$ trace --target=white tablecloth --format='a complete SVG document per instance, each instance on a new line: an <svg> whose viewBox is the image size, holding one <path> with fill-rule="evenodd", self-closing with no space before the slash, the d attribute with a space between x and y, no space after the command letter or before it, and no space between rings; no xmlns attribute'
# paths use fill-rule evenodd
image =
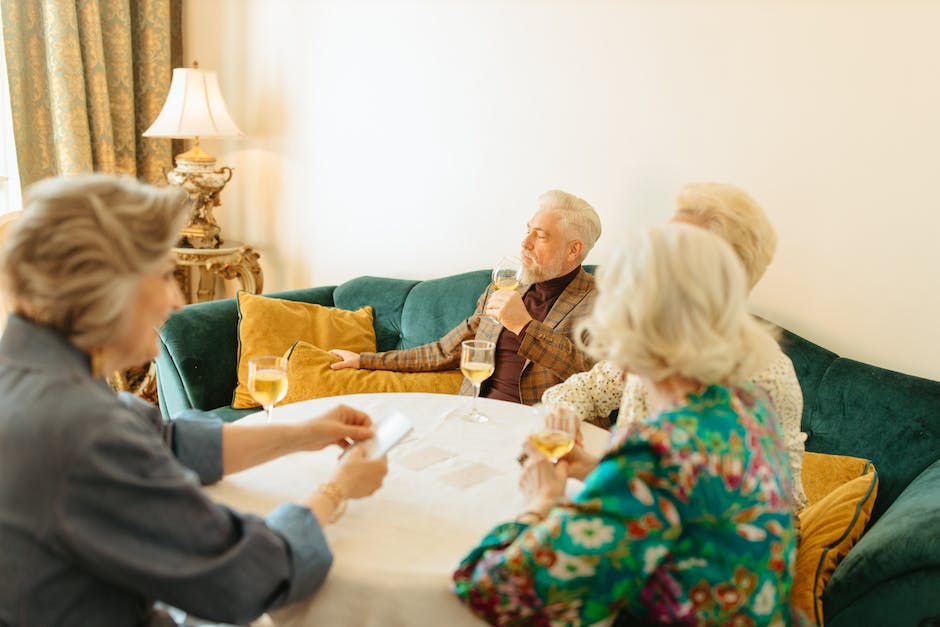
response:
<svg viewBox="0 0 940 627"><path fill-rule="evenodd" d="M351 502L343 519L325 529L335 563L323 587L310 599L272 613L277 625L360 626L481 625L450 591L450 575L462 556L493 526L520 514L524 504L517 485L520 468L516 460L524 438L535 429L537 420L530 407L480 398L479 409L490 417L489 423L478 424L462 421L457 416L469 407L470 398L433 394L364 394L318 399L276 408L272 417L274 422L293 422L315 416L341 402L369 413L375 420L391 409L398 409L414 422L414 431L389 454L389 473L382 488L372 497ZM332 447L320 452L294 454L236 474L206 489L212 497L238 509L264 515L284 501L299 501L334 473L339 448ZM582 428L587 448L598 453L606 444L607 432L585 423ZM245 422L262 422L262 413L243 418ZM576 492L580 485L571 480L568 492ZM449 456L423 467L428 461Z"/></svg>

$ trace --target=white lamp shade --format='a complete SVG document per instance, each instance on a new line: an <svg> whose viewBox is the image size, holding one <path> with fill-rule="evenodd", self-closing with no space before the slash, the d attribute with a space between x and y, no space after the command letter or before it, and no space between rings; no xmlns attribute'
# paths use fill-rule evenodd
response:
<svg viewBox="0 0 940 627"><path fill-rule="evenodd" d="M190 138L195 137L222 137L243 136L242 132L230 117L220 91L216 72L189 68L175 68L173 72L172 80L168 96L158 117L142 135L146 137Z"/></svg>

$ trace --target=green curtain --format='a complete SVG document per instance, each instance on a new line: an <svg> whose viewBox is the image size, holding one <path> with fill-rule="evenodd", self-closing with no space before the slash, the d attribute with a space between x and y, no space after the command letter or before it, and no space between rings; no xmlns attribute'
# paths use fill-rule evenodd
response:
<svg viewBox="0 0 940 627"><path fill-rule="evenodd" d="M163 182L163 170L172 167L171 140L143 139L141 134L157 116L168 92L173 68L181 64L181 0L2 0L2 19L18 165L23 187L48 176L94 171L130 174L152 183Z"/></svg>

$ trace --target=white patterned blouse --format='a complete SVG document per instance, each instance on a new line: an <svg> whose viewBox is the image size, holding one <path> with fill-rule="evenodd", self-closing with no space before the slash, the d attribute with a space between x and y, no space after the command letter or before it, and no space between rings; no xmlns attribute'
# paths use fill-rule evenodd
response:
<svg viewBox="0 0 940 627"><path fill-rule="evenodd" d="M542 402L547 405L564 404L574 409L582 420L605 420L610 413L619 407L618 423L623 424L649 416L648 393L639 376L626 373L610 361L599 361L591 370L573 375L562 383L548 389L543 393ZM779 348L778 354L769 366L752 377L749 381L766 392L781 424L793 479L792 500L795 512L803 508L807 502L801 479L802 463L806 434L800 431L803 403L802 392L791 361Z"/></svg>

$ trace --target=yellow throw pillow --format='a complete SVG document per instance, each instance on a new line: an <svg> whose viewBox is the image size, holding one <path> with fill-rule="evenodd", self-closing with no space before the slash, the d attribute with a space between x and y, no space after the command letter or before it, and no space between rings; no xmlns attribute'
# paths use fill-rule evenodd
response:
<svg viewBox="0 0 940 627"><path fill-rule="evenodd" d="M817 502L827 495L835 488L863 474L870 460L856 457L807 452L803 455L803 461L801 477L809 506Z"/></svg>
<svg viewBox="0 0 940 627"><path fill-rule="evenodd" d="M878 479L874 466L869 463L863 474L837 487L818 501L804 508L799 514L801 536L798 548L793 586L791 590L791 603L816 621L816 625L824 625L822 595L826 585L837 566L863 534L876 499Z"/></svg>
<svg viewBox="0 0 940 627"><path fill-rule="evenodd" d="M288 391L283 404L328 396L361 393L384 392L426 392L454 394L459 391L463 378L459 370L419 373L346 369L336 370L330 369L330 364L340 360L337 356L303 341L298 341L285 355L288 359Z"/></svg>
<svg viewBox="0 0 940 627"><path fill-rule="evenodd" d="M232 408L258 407L258 403L251 397L247 385L249 359L256 356L269 355L284 355L298 339L326 349L341 348L357 352L371 352L376 350L372 308L367 306L355 311L350 311L318 305L255 295L240 291L237 296L239 318L238 333L238 383L234 393Z"/></svg>

